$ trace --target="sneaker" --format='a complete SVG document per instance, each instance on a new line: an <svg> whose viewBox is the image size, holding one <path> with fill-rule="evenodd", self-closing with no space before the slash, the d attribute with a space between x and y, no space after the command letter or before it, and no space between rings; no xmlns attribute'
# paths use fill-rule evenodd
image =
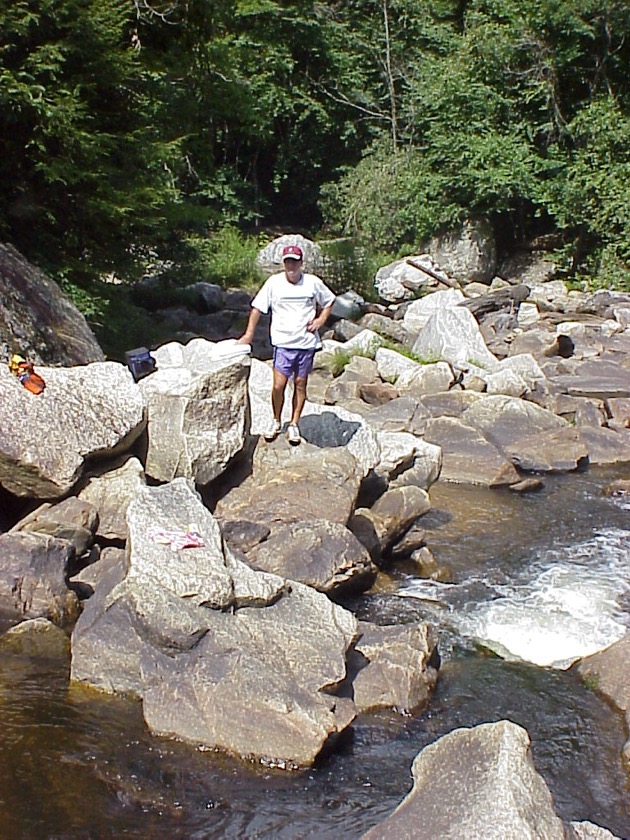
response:
<svg viewBox="0 0 630 840"><path fill-rule="evenodd" d="M264 433L264 437L266 441L273 441L279 434L281 430L281 425L280 421L274 419L272 426L270 427L268 431Z"/></svg>
<svg viewBox="0 0 630 840"><path fill-rule="evenodd" d="M287 438L289 442L293 445L297 445L301 443L301 437L298 426L295 424L289 424L287 431Z"/></svg>

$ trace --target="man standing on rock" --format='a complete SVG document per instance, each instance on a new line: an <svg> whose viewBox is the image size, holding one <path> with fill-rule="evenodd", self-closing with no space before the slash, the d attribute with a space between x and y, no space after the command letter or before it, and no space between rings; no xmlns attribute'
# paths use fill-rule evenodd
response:
<svg viewBox="0 0 630 840"><path fill-rule="evenodd" d="M281 429L281 417L287 383L293 376L294 384L291 417L286 435L291 444L296 445L302 442L298 425L306 398L307 379L312 369L315 351L321 347L318 330L324 326L331 311L335 296L318 276L303 272L303 251L298 245L286 245L282 252L284 271L270 276L254 298L245 333L239 339L240 343L251 344L261 314L271 313L270 338L273 349L273 383L272 394L273 424L264 437L270 441L277 437Z"/></svg>

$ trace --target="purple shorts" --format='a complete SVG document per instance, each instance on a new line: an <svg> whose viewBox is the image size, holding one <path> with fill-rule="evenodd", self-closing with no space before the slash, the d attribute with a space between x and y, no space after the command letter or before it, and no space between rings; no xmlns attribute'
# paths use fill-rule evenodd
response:
<svg viewBox="0 0 630 840"><path fill-rule="evenodd" d="M315 352L315 349L294 349L274 347L273 358L273 367L289 379L293 376L300 378L306 378L312 370Z"/></svg>

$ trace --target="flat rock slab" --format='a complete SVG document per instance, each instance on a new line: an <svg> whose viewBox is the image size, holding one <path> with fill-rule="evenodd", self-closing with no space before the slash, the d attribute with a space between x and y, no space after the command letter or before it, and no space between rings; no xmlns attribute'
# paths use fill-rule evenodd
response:
<svg viewBox="0 0 630 840"><path fill-rule="evenodd" d="M617 431L604 428L590 428L580 427L580 435L587 446L590 463L594 465L609 465L630 462L630 431L625 429Z"/></svg>
<svg viewBox="0 0 630 840"><path fill-rule="evenodd" d="M216 505L215 513L221 521L242 519L264 523L273 532L285 525L310 519L323 519L345 525L354 509L362 477L362 471L351 453L343 447L322 448L303 442L299 447L293 447L281 436L271 444L259 439L254 455L251 475L224 496Z"/></svg>
<svg viewBox="0 0 630 840"><path fill-rule="evenodd" d="M618 370L615 377L609 376L604 377L595 375L590 376L585 375L555 377L553 382L566 393L572 396L599 399L625 398L630 397L630 378L628 371Z"/></svg>
<svg viewBox="0 0 630 840"><path fill-rule="evenodd" d="M549 431L570 428L570 424L550 411L526 400L503 395L494 395L481 398L465 410L462 416L462 422L479 430L485 438L499 448L511 445L522 439Z"/></svg>
<svg viewBox="0 0 630 840"><path fill-rule="evenodd" d="M144 403L139 389L127 368L115 362L96 362L82 367L38 369L47 384L45 390L37 396L29 392L4 368L0 368L0 483L15 495L42 498L56 498L65 494L74 486L84 470L86 459L93 457L107 457L127 450L145 427Z"/></svg>
<svg viewBox="0 0 630 840"><path fill-rule="evenodd" d="M442 467L439 480L461 483L477 484L488 487L507 486L517 483L521 478L509 459L494 445L487 440L480 431L453 417L442 417L428 421L424 439L442 448Z"/></svg>
<svg viewBox="0 0 630 840"><path fill-rule="evenodd" d="M431 416L427 409L416 400L407 396L401 396L380 406L372 408L364 415L364 419L368 425L377 431L390 432L406 432L421 437L425 431L427 419Z"/></svg>
<svg viewBox="0 0 630 840"><path fill-rule="evenodd" d="M503 447L503 451L516 467L527 472L561 472L575 470L587 462L590 451L581 434L581 430L573 428L566 428L525 438L513 444Z"/></svg>

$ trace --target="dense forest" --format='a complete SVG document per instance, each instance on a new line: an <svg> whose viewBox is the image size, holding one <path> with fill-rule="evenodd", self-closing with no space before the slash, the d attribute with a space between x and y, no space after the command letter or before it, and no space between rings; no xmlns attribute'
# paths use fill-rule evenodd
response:
<svg viewBox="0 0 630 840"><path fill-rule="evenodd" d="M291 229L322 237L351 236L393 256L414 251L425 237L472 214L489 217L504 251L537 237L552 243L569 276L586 277L591 284L630 289L630 4L625 0L295 0L0 0L0 235L59 280L77 286L108 273L130 281L158 263L203 276L205 264L226 239L255 238L267 229Z"/></svg>

